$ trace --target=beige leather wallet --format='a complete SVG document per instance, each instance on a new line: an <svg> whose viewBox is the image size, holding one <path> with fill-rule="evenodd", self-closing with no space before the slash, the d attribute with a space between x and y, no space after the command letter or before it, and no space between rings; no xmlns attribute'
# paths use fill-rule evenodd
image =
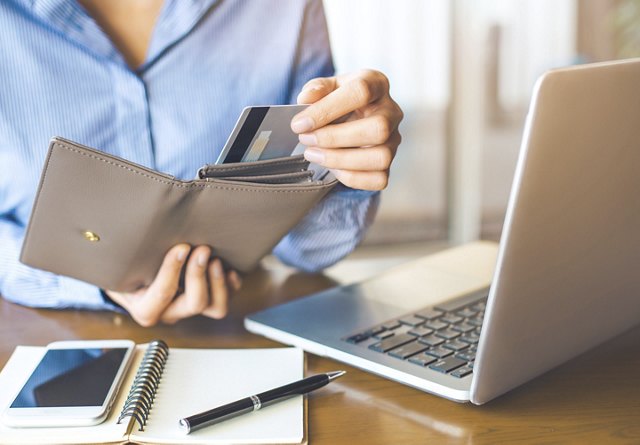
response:
<svg viewBox="0 0 640 445"><path fill-rule="evenodd" d="M337 180L313 181L306 160L301 156L254 162L205 166L199 170L197 180L183 181L62 138L52 138L22 250L21 261L30 266L79 279L114 291L131 291L150 284L156 274L167 251L176 244L207 245L232 268L245 272L253 268L304 215L337 184Z"/></svg>

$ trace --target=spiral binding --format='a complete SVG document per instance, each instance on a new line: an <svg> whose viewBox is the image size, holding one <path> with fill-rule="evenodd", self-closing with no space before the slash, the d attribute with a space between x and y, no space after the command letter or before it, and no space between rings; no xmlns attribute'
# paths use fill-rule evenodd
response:
<svg viewBox="0 0 640 445"><path fill-rule="evenodd" d="M143 357L122 410L116 423L120 423L125 417L133 417L139 426L139 431L143 431L164 369L165 364L169 354L169 347L163 340L153 340L149 345Z"/></svg>

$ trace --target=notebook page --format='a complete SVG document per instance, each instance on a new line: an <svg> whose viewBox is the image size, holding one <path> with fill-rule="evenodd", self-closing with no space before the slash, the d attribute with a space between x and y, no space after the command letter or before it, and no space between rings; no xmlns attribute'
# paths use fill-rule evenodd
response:
<svg viewBox="0 0 640 445"><path fill-rule="evenodd" d="M273 405L185 435L178 427L179 419L303 378L304 359L302 350L293 348L251 349L220 349L216 350L194 349L172 349L170 353L145 430L140 433L133 431L130 438L132 442L166 444L215 444L230 443L239 444L270 443L301 443L304 438L304 408L302 395Z"/></svg>
<svg viewBox="0 0 640 445"><path fill-rule="evenodd" d="M133 376L141 357L138 353L133 359L126 378L123 382L112 409L107 419L99 425L82 427L46 428L11 428L0 423L0 445L17 444L21 445L58 443L71 444L102 443L121 443L125 442L127 426L127 420L122 424L117 424L116 421L127 394ZM45 353L46 348L40 347L18 346L0 374L0 411L10 404L17 393L20 387Z"/></svg>

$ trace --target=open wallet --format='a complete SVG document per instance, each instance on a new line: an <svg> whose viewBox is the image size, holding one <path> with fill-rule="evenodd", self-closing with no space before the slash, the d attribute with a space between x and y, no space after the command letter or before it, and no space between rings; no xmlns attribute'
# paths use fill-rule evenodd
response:
<svg viewBox="0 0 640 445"><path fill-rule="evenodd" d="M338 183L332 176L323 180L314 180L309 164L302 155L260 161L203 166L199 171L197 179L184 181L56 136L51 140L20 258L24 264L81 280L103 288L121 292L132 291L148 285L153 281L167 251L176 244L209 245L227 266L242 272L250 271L311 208Z"/></svg>

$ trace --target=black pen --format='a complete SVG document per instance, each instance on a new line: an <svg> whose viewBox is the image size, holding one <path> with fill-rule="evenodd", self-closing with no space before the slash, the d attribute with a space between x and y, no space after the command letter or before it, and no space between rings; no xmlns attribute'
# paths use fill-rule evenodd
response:
<svg viewBox="0 0 640 445"><path fill-rule="evenodd" d="M345 374L347 371L333 371L308 377L298 381L289 384L238 400L234 402L200 413L179 420L179 424L182 431L187 434L194 430L214 424L248 412L256 411L264 407L283 400L299 395L305 394L320 388L326 385L331 381Z"/></svg>

